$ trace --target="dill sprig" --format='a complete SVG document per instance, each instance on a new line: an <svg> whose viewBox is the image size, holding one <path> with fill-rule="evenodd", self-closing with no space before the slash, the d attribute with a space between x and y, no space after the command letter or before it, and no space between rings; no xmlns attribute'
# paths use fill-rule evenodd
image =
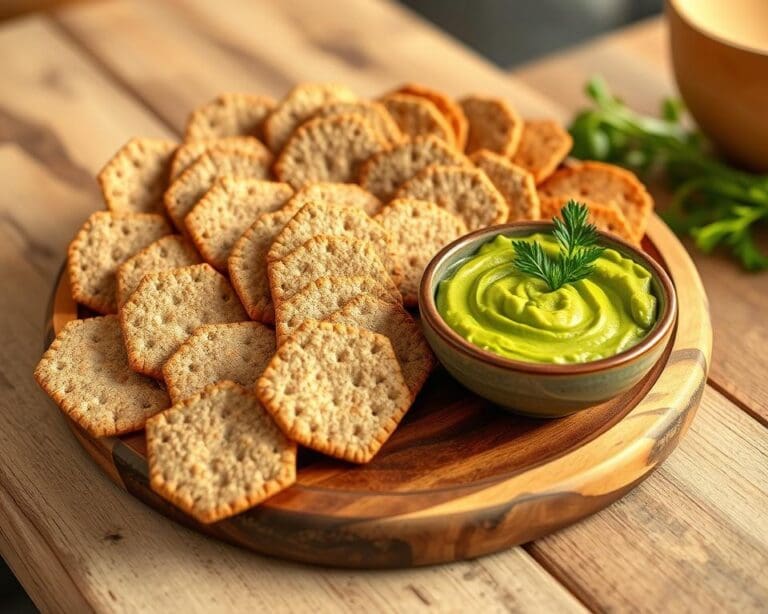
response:
<svg viewBox="0 0 768 614"><path fill-rule="evenodd" d="M549 256L537 241L512 241L515 249L514 265L521 272L544 280L553 291L566 284L573 283L589 276L592 272L594 263L603 252L604 248L597 246L597 234L594 225L587 222L588 209L586 205L570 200L561 210L562 220L554 217L553 222L555 227L552 234L560 245L559 257L555 258Z"/></svg>

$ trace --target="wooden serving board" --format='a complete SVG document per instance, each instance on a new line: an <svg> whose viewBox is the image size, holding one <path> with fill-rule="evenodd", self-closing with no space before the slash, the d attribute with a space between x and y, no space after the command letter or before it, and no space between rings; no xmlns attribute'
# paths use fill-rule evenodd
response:
<svg viewBox="0 0 768 614"><path fill-rule="evenodd" d="M643 247L668 269L678 292L679 315L677 328L661 362L631 391L611 401L558 420L543 421L512 416L464 389L441 368L432 376L402 424L371 463L358 467L301 449L296 484L245 514L208 526L198 524L149 490L144 433L116 438L94 438L70 423L77 438L115 483L165 515L201 531L263 553L315 564L364 568L406 567L472 558L535 539L602 509L634 487L665 459L685 432L700 402L710 361L712 333L706 296L694 266L684 248L664 224L654 216ZM66 275L61 275L51 302L47 341L79 312L71 298Z"/></svg>

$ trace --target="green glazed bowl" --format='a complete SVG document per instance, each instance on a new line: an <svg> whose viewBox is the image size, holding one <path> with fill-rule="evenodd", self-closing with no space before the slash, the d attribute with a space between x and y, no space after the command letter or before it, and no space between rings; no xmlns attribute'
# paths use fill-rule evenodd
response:
<svg viewBox="0 0 768 614"><path fill-rule="evenodd" d="M549 418L561 417L608 400L628 390L643 379L661 357L672 335L677 317L677 304L675 290L669 277L659 264L641 251L626 242L600 232L600 245L614 249L643 266L652 273L652 289L659 302L659 316L653 328L641 342L625 351L611 357L581 364L544 364L507 359L471 344L447 325L436 308L435 297L439 282L451 274L457 264L473 254L484 244L499 234L512 237L520 237L539 232L551 232L553 224L545 222L517 222L483 229L461 237L448 245L433 258L425 270L419 290L419 307L425 336L439 360L453 377L473 392L510 411L534 417Z"/></svg>

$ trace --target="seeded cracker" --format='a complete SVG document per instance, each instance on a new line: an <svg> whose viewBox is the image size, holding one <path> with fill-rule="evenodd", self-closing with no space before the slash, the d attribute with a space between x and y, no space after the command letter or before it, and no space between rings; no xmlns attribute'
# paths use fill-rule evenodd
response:
<svg viewBox="0 0 768 614"><path fill-rule="evenodd" d="M466 152L470 154L482 149L486 149L505 156L512 156L517 149L522 133L523 121L514 109L502 99L477 96L463 98L460 103L469 123L469 130L466 148Z"/></svg>
<svg viewBox="0 0 768 614"><path fill-rule="evenodd" d="M465 167L429 166L403 185L397 193L396 197L430 201L461 217L470 231L475 230L506 221L509 209L507 203L485 174L477 169Z"/></svg>
<svg viewBox="0 0 768 614"><path fill-rule="evenodd" d="M644 235L648 220L653 210L653 201L643 185L633 173L617 166L598 162L582 162L556 171L539 188L540 195L590 200L599 203L617 205L632 229L632 236L638 243Z"/></svg>
<svg viewBox="0 0 768 614"><path fill-rule="evenodd" d="M133 138L118 151L99 173L98 179L107 208L114 212L157 213L162 211L162 196L167 186L170 161L177 144L167 139Z"/></svg>
<svg viewBox="0 0 768 614"><path fill-rule="evenodd" d="M286 435L303 445L332 456L357 463L368 462L392 433L410 405L411 397L390 342L386 337L369 331L340 324L307 322L279 349L255 387L258 397Z"/></svg>
<svg viewBox="0 0 768 614"><path fill-rule="evenodd" d="M540 203L533 176L526 170L511 163L507 158L486 150L480 150L472 155L471 158L475 165L484 172L505 199L509 207L508 221L535 220L540 218Z"/></svg>
<svg viewBox="0 0 768 614"><path fill-rule="evenodd" d="M275 316L277 343L281 344L303 323L308 320L324 320L355 298L362 295L370 295L387 302L399 303L397 297L393 297L391 289L383 285L372 277L362 276L345 277L339 276L318 278L296 293L289 299L278 304Z"/></svg>
<svg viewBox="0 0 768 614"><path fill-rule="evenodd" d="M311 182L352 182L358 177L360 164L372 155L386 148L385 140L361 118L355 115L339 115L334 117L313 119L300 126L293 134L285 145L274 166L274 172L279 180L289 182L296 190Z"/></svg>
<svg viewBox="0 0 768 614"><path fill-rule="evenodd" d="M296 445L285 437L252 393L232 382L224 382L207 388L200 394L180 402L147 422L147 444L150 484L154 491L202 523L212 523L245 511L294 483L296 476Z"/></svg>
<svg viewBox="0 0 768 614"><path fill-rule="evenodd" d="M535 182L539 184L551 175L571 150L573 141L569 133L557 122L553 120L526 120L524 123L520 142L512 160L513 163L527 170L533 174Z"/></svg>
<svg viewBox="0 0 768 614"><path fill-rule="evenodd" d="M204 154L178 177L164 194L164 201L166 210L177 228L184 233L188 232L184 224L185 218L194 206L213 185L216 179L220 177L229 176L244 178L269 179L269 172L262 158L248 154L241 154L229 151L217 149L212 149Z"/></svg>
<svg viewBox="0 0 768 614"><path fill-rule="evenodd" d="M395 303L382 301L370 295L362 295L352 300L341 309L330 316L327 321L361 327L389 338L401 368L403 376L413 398L417 395L436 363L435 358L424 337L420 327L402 306Z"/></svg>
<svg viewBox="0 0 768 614"><path fill-rule="evenodd" d="M353 102L357 100L357 95L345 86L334 84L323 83L317 84L310 83L296 86L279 104L266 120L264 126L265 140L272 151L276 153L280 151L296 128L310 118L323 106L339 102Z"/></svg>
<svg viewBox="0 0 768 614"><path fill-rule="evenodd" d="M94 437L111 436L140 430L148 418L169 406L168 396L156 382L133 372L129 367L117 315L69 321L41 359L35 371L35 379L66 415Z"/></svg>
<svg viewBox="0 0 768 614"><path fill-rule="evenodd" d="M237 93L226 93L197 108L189 117L185 131L185 141L193 141L209 139L218 139L236 136L252 136L261 137L262 132L261 128L265 119L275 106L274 100L267 96Z"/></svg>
<svg viewBox="0 0 768 614"><path fill-rule="evenodd" d="M620 209L615 203L607 204L599 203L581 198L578 201L588 206L588 221L601 231L616 235L631 244L640 245L627 221ZM558 197L541 197L541 217L548 221L555 217L561 217L560 212L567 202L568 198Z"/></svg>
<svg viewBox="0 0 768 614"><path fill-rule="evenodd" d="M230 324L214 324L201 326L179 348L164 365L163 374L172 402L176 403L199 393L208 385L228 380L250 389L266 367L276 350L275 334L272 329L258 322L239 322Z"/></svg>
<svg viewBox="0 0 768 614"><path fill-rule="evenodd" d="M429 136L400 143L373 156L362 165L360 172L360 183L365 189L374 194L383 202L390 201L399 187L429 165L469 165L467 158L437 137Z"/></svg>
<svg viewBox="0 0 768 614"><path fill-rule="evenodd" d="M272 154L256 137L240 136L234 136L217 139L207 139L186 142L179 146L174 155L171 164L170 177L171 183L204 154L214 150L244 155L250 155L261 159L261 164L268 168L272 162Z"/></svg>
<svg viewBox="0 0 768 614"><path fill-rule="evenodd" d="M234 244L261 214L274 211L281 208L293 194L292 188L286 183L228 177L218 178L211 189L201 198L185 219L185 224L196 247L208 263L222 271L227 271L227 260Z"/></svg>
<svg viewBox="0 0 768 614"><path fill-rule="evenodd" d="M162 270L187 266L200 263L200 257L191 245L181 235L167 235L154 242L124 262L117 270L117 302L119 307L123 305L138 286L145 274Z"/></svg>
<svg viewBox="0 0 768 614"><path fill-rule="evenodd" d="M340 205L309 203L297 212L275 239L267 255L267 263L279 260L303 245L307 241L317 235L352 237L370 242L395 283L402 277L399 261L399 257L391 238L381 225L364 213L361 209Z"/></svg>
<svg viewBox="0 0 768 614"><path fill-rule="evenodd" d="M306 185L297 192L291 200L291 204L299 208L311 202L321 204L325 203L357 207L365 211L369 215L374 215L381 207L381 202L372 194L356 184L350 183L340 183L319 182Z"/></svg>
<svg viewBox="0 0 768 614"><path fill-rule="evenodd" d="M403 273L399 286L405 305L414 306L418 305L418 295L421 278L424 270L431 259L441 248L460 236L469 232L461 218L430 202L411 199L397 199L386 205L375 218L387 231L394 241L400 254L400 261Z"/></svg>
<svg viewBox="0 0 768 614"><path fill-rule="evenodd" d="M117 311L116 292L116 271L124 261L148 245L171 231L163 216L156 214L124 213L120 214L102 211L97 211L90 216L68 247L68 272L74 300L100 313L113 313Z"/></svg>
<svg viewBox="0 0 768 614"><path fill-rule="evenodd" d="M460 105L453 100L450 96L438 91L419 84L410 83L402 86L395 91L402 93L417 96L428 100L435 105L438 110L446 119L450 125L454 134L456 148L461 151L465 148L468 131L468 124L467 119Z"/></svg>
<svg viewBox="0 0 768 614"><path fill-rule="evenodd" d="M422 137L432 135L442 140L451 146L455 147L455 136L449 123L434 104L425 98L406 94L396 93L383 97L381 101L395 121L403 134L411 138Z"/></svg>
<svg viewBox="0 0 768 614"><path fill-rule="evenodd" d="M363 100L353 102L341 102L333 103L323 106L315 113L314 117L328 117L342 115L356 115L362 118L374 131L378 132L387 144L393 144L401 141L404 137L397 124L384 106L378 102Z"/></svg>
<svg viewBox="0 0 768 614"><path fill-rule="evenodd" d="M280 260L268 263L268 272L272 297L276 303L286 300L308 284L321 277L332 276L355 276L364 275L372 277L390 289L393 296L398 296L399 292L370 242L346 237L320 235L313 238Z"/></svg>
<svg viewBox="0 0 768 614"><path fill-rule="evenodd" d="M195 331L199 327L205 324L237 322L247 320L247 315L227 279L207 264L201 264L147 274L120 311L121 325L131 367L140 373L161 379L163 365Z"/></svg>
<svg viewBox="0 0 768 614"><path fill-rule="evenodd" d="M266 323L274 323L274 310L267 272L267 253L274 239L296 212L296 206L290 201L284 208L274 212L264 214L249 228L235 244L228 260L228 267L232 284L251 319Z"/></svg>

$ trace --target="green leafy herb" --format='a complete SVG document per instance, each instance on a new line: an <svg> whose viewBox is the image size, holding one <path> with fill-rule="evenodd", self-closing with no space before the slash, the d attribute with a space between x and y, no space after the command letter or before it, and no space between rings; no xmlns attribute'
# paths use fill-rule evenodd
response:
<svg viewBox="0 0 768 614"><path fill-rule="evenodd" d="M578 158L608 161L625 166L637 172L648 174L661 172L674 190L671 205L662 215L676 232L691 235L699 248L708 252L719 246L727 246L746 269L755 270L768 269L768 254L759 249L755 240L755 232L768 226L768 177L738 171L717 160L700 134L685 128L683 121L683 107L680 100L663 100L660 118L648 117L636 113L611 94L603 80L595 77L586 85L586 93L595 106L579 113L569 127L574 140L572 155Z"/></svg>
<svg viewBox="0 0 768 614"><path fill-rule="evenodd" d="M587 277L591 274L595 260L603 253L604 249L596 245L597 236L595 227L587 221L588 210L586 205L570 200L561 211L563 219L553 219L554 226L553 235L560 246L559 258L552 258L546 253L541 244L535 241L512 241L515 249L514 265L521 272L544 280L552 291L566 284L573 283Z"/></svg>

